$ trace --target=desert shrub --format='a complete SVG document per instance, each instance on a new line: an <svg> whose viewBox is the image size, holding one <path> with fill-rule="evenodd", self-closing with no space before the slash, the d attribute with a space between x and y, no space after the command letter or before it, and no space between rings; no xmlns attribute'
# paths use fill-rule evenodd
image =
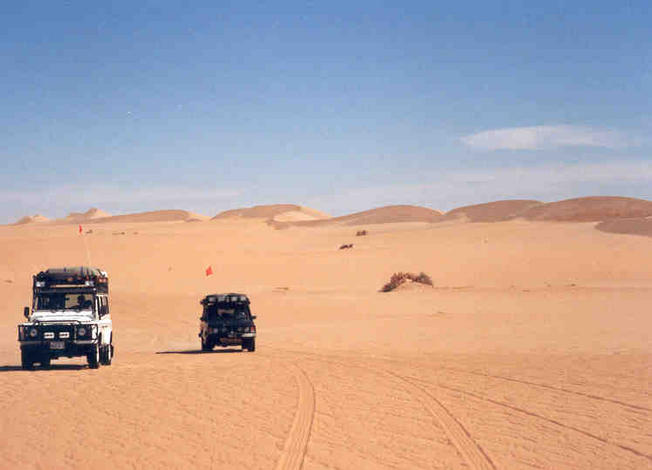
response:
<svg viewBox="0 0 652 470"><path fill-rule="evenodd" d="M405 272L397 272L392 275L389 282L384 285L381 289L381 292L389 292L395 289L408 280L411 281L431 286L433 286L432 279L426 273L422 272L417 275L413 273Z"/></svg>
<svg viewBox="0 0 652 470"><path fill-rule="evenodd" d="M353 248L353 244L344 244L339 247L340 250L344 249L348 249Z"/></svg>
<svg viewBox="0 0 652 470"><path fill-rule="evenodd" d="M420 272L416 277L412 279L415 282L427 285L433 286L433 284L432 280L429 275L423 272Z"/></svg>
<svg viewBox="0 0 652 470"><path fill-rule="evenodd" d="M361 230L356 232L356 236L364 236L368 234L369 233L365 230Z"/></svg>

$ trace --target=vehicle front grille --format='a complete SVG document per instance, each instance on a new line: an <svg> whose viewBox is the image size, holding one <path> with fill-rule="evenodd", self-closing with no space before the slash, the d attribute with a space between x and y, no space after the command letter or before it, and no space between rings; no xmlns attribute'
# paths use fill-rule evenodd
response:
<svg viewBox="0 0 652 470"><path fill-rule="evenodd" d="M64 340L73 338L74 330L74 326L69 324L41 324L39 328L41 334L44 339L55 340ZM48 335L49 332L52 335Z"/></svg>

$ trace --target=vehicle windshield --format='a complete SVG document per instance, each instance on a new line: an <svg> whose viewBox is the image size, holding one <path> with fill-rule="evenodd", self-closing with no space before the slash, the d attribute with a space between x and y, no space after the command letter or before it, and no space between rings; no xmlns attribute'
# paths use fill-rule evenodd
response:
<svg viewBox="0 0 652 470"><path fill-rule="evenodd" d="M37 296L36 309L39 310L79 310L90 310L93 306L93 294L73 293L42 293Z"/></svg>
<svg viewBox="0 0 652 470"><path fill-rule="evenodd" d="M249 314L247 306L230 303L219 303L217 304L210 304L206 306L205 312L209 321L220 321L249 320Z"/></svg>

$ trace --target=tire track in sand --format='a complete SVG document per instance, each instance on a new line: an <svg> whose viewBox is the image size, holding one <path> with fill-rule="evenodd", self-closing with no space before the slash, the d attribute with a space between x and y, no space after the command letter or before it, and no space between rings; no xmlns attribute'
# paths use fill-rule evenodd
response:
<svg viewBox="0 0 652 470"><path fill-rule="evenodd" d="M297 365L295 365L297 371L295 375L298 384L299 394L297 409L292 426L286 440L282 454L276 466L276 470L296 470L301 469L304 460L314 418L315 406L315 397L314 386L305 372Z"/></svg>
<svg viewBox="0 0 652 470"><path fill-rule="evenodd" d="M551 391L584 397L599 401L608 402L635 410L642 411L652 412L651 408L644 406L630 403L617 399L584 392L533 381L506 376L490 374L482 372L451 367L437 367L440 370L462 374L478 376L500 380L546 389ZM383 357L382 360L399 364L400 362L388 357Z"/></svg>
<svg viewBox="0 0 652 470"><path fill-rule="evenodd" d="M484 451L473 439L466 429L449 411L446 407L429 392L426 389L407 378L389 371L383 371L383 372L394 377L410 386L419 396L421 402L431 415L436 419L447 435L450 440L460 453L469 466L473 469L484 470L495 470L496 468L492 461Z"/></svg>
<svg viewBox="0 0 652 470"><path fill-rule="evenodd" d="M433 386L470 396L478 400L483 401L524 414L550 423L564 429L570 430L603 443L607 445L614 446L638 456L646 459L652 462L652 456L636 449L628 445L608 440L583 429L567 424L561 422L557 420L514 405L490 398L462 389L441 384L440 383L434 384L422 379L409 377L414 380Z"/></svg>
<svg viewBox="0 0 652 470"><path fill-rule="evenodd" d="M449 439L470 467L476 470L497 470L490 458L474 440L466 429L448 410L444 405L422 386L407 378L390 371L379 368L341 362L328 355L295 351L279 350L288 353L301 354L318 360L335 364L346 367L362 368L366 370L372 370L379 375L390 376L395 378L407 385L409 389L413 390L424 407L443 429ZM281 467L280 462L276 469L285 468L301 468L299 467ZM293 435L295 425L289 435Z"/></svg>
<svg viewBox="0 0 652 470"><path fill-rule="evenodd" d="M579 396L589 398L595 400L613 403L631 409L645 411L652 411L650 408L625 402L620 400L583 392L536 382L529 381L506 376L494 375L480 372L451 368L444 368L444 370L470 375L474 375L506 381L517 383L530 386L542 388L550 390Z"/></svg>

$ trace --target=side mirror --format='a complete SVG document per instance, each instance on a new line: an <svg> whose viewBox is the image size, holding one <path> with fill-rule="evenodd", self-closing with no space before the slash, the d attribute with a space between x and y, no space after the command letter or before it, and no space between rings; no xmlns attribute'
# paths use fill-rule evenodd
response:
<svg viewBox="0 0 652 470"><path fill-rule="evenodd" d="M30 308L28 307L24 307L24 314L25 318L27 318L28 320L30 313Z"/></svg>

